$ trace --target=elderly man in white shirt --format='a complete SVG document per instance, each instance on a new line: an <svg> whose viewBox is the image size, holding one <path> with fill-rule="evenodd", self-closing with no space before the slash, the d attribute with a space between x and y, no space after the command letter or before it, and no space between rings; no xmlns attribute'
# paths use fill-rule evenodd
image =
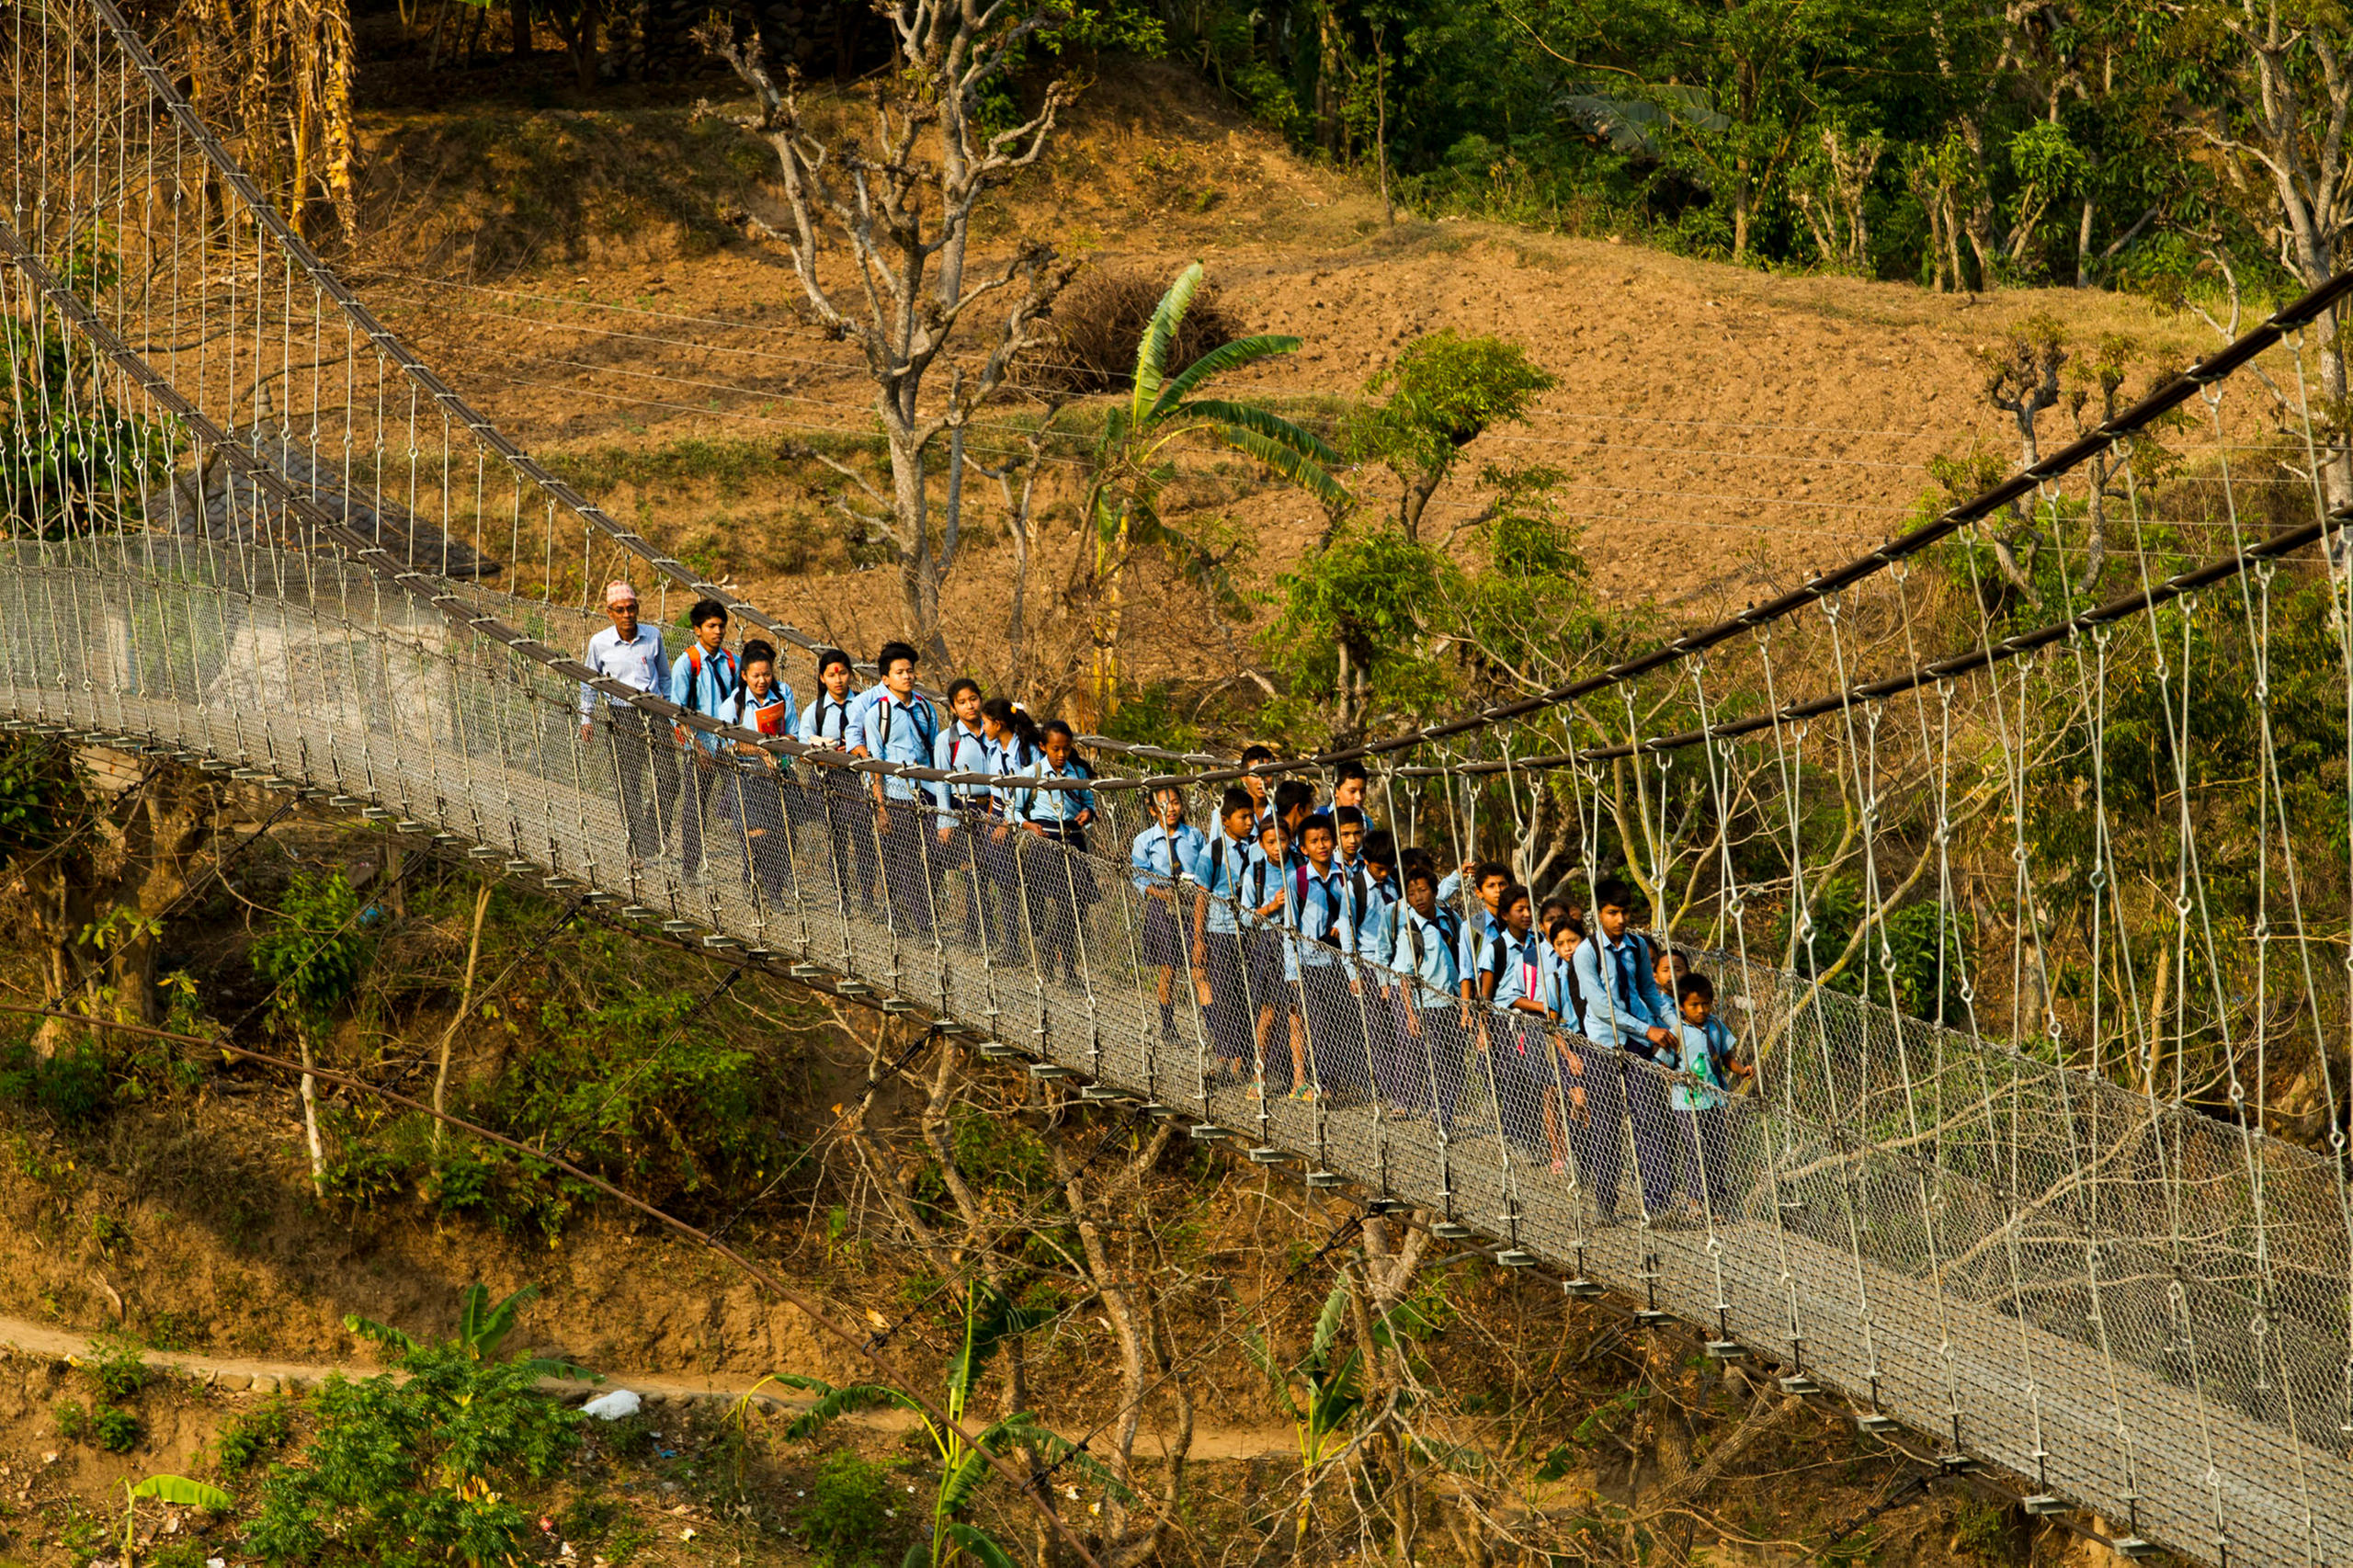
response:
<svg viewBox="0 0 2353 1568"><path fill-rule="evenodd" d="M658 734L650 715L584 682L580 700L580 738L585 744L594 739L598 713L603 715L632 869L660 851L663 817L674 814L679 782L678 754L666 734ZM619 579L607 585L603 602L612 624L591 636L583 661L596 674L642 693L662 694L670 671L660 627L640 624L638 594L631 583ZM646 778L649 768L654 777L650 799Z"/></svg>

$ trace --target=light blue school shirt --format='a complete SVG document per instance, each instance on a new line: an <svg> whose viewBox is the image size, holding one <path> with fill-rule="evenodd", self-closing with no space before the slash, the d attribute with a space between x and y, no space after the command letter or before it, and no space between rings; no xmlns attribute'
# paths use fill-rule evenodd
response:
<svg viewBox="0 0 2353 1568"><path fill-rule="evenodd" d="M1491 941L1495 935L1506 933L1504 925L1481 903L1476 906L1472 915L1463 921L1460 937L1457 955L1458 971L1462 975L1474 978L1487 958Z"/></svg>
<svg viewBox="0 0 2353 1568"><path fill-rule="evenodd" d="M1727 1104L1726 1087L1719 1062L1730 1060L1738 1041L1718 1018L1711 1016L1704 1027L1680 1022L1676 1026L1680 1048L1678 1067L1699 1082L1694 1085L1677 1082L1670 1086L1671 1104L1677 1110L1716 1109Z"/></svg>
<svg viewBox="0 0 2353 1568"><path fill-rule="evenodd" d="M1506 928L1503 934L1507 948L1503 972L1498 976L1492 1004L1499 1010L1509 1010L1514 1001L1528 1000L1545 1005L1542 968L1540 956L1543 948L1531 932L1526 937L1514 941Z"/></svg>
<svg viewBox="0 0 2353 1568"><path fill-rule="evenodd" d="M848 744L852 749L862 748L875 760L918 767L930 767L939 726L928 703L917 696L900 700L885 686L876 685L849 704ZM917 781L902 777L882 776L883 795L890 799L915 800L920 791Z"/></svg>
<svg viewBox="0 0 2353 1568"><path fill-rule="evenodd" d="M1583 1033L1597 1043L1618 1045L1646 1058L1657 1059L1661 1051L1645 1038L1650 1027L1676 1028L1654 980L1648 945L1629 930L1613 943L1601 936L1589 937L1576 950L1575 964L1586 1007Z"/></svg>
<svg viewBox="0 0 2353 1568"><path fill-rule="evenodd" d="M1009 744L989 742L987 770L1001 779L1022 780L1033 777L1041 759L1040 754L1026 750L1017 739ZM996 812L1007 822L1024 823L1031 791L1023 784L1010 782L992 787L991 793Z"/></svg>
<svg viewBox="0 0 2353 1568"><path fill-rule="evenodd" d="M851 743L849 737L850 709L857 699L855 696L836 700L821 685L811 705L801 711L796 733L797 738L806 744L847 749Z"/></svg>
<svg viewBox="0 0 2353 1568"><path fill-rule="evenodd" d="M942 771L986 774L991 771L992 744L977 730L965 725L961 720L952 720L933 743L931 766ZM984 809L993 794L988 786L950 785L942 780L925 787L942 811Z"/></svg>
<svg viewBox="0 0 2353 1568"><path fill-rule="evenodd" d="M1394 873L1374 879L1368 867L1358 864L1348 869L1344 884L1347 900L1345 922L1348 951L1368 962L1385 962L1388 955L1383 945L1377 940L1387 910L1400 896Z"/></svg>
<svg viewBox="0 0 2353 1568"><path fill-rule="evenodd" d="M623 642L613 626L601 629L590 638L583 662L597 674L644 693L667 696L669 667L661 627L641 622L632 640ZM584 682L581 687L580 714L585 722L597 703L626 709L626 699L600 692Z"/></svg>
<svg viewBox="0 0 2353 1568"><path fill-rule="evenodd" d="M1423 919L1409 904L1395 905L1400 917L1390 967L1419 982L1423 990L1410 998L1424 1008L1459 1005L1460 972L1455 949L1439 922Z"/></svg>
<svg viewBox="0 0 2353 1568"><path fill-rule="evenodd" d="M698 643L676 657L672 665L667 694L671 701L696 713L733 722L733 699L742 682L733 653L723 647L706 655ZM727 744L717 736L689 730L688 734L706 751L716 753Z"/></svg>
<svg viewBox="0 0 2353 1568"><path fill-rule="evenodd" d="M1241 917L1245 926L1252 928L1279 928L1287 923L1290 877L1286 869L1268 861L1263 854L1254 851L1241 881L1238 897ZM1260 907L1280 898L1285 905L1271 915L1257 913Z"/></svg>
<svg viewBox="0 0 2353 1568"><path fill-rule="evenodd" d="M1230 935L1237 932L1236 906L1243 897L1243 881L1256 855L1252 840L1233 838L1221 824L1214 838L1204 843L1198 877L1211 898L1204 927L1209 931Z"/></svg>
<svg viewBox="0 0 2353 1568"><path fill-rule="evenodd" d="M1301 872L1285 875L1284 882L1286 892L1285 923L1290 929L1286 946L1286 977L1297 979L1302 966L1321 970L1337 966L1341 953L1319 938L1329 934L1346 942L1344 879L1336 868L1319 876L1310 862Z"/></svg>
<svg viewBox="0 0 2353 1568"><path fill-rule="evenodd" d="M1180 823L1172 830L1154 824L1137 835L1132 844L1131 857L1133 882L1139 891L1148 893L1154 888L1171 886L1181 877L1199 882L1203 881L1203 864L1208 849L1207 840L1191 824Z"/></svg>
<svg viewBox="0 0 2353 1568"><path fill-rule="evenodd" d="M763 699L752 698L747 687L738 685L735 698L727 706L726 722L742 729L783 736L793 734L797 714L790 687L779 682L772 684L767 698ZM761 716L780 708L783 712L772 730L762 730ZM780 768L790 770L791 758L768 754Z"/></svg>
<svg viewBox="0 0 2353 1568"><path fill-rule="evenodd" d="M1030 789L1025 809L1025 820L1043 825L1070 825L1078 816L1095 806L1091 789ZM1080 764L1074 755L1059 767L1052 765L1040 751L1032 772L1039 778L1089 779L1094 776Z"/></svg>

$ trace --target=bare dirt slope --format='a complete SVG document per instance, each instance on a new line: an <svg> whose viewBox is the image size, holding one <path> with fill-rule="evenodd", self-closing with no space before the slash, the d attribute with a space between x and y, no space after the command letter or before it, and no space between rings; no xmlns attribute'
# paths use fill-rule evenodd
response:
<svg viewBox="0 0 2353 1568"><path fill-rule="evenodd" d="M2062 290L1961 298L1844 278L1770 275L1618 244L1455 222L1386 222L1364 183L1301 161L1176 70L1150 67L1094 87L1054 156L988 224L995 240L1026 229L1100 264L1169 275L1198 256L1245 325L1299 335L1301 351L1256 376L1254 390L1308 413L1336 411L1415 335L1448 328L1515 339L1562 381L1529 426L1481 439L1432 520L1451 528L1482 504L1474 475L1483 464L1544 462L1567 471L1560 494L1606 594L1701 612L1751 600L1896 532L1930 487L1926 460L1978 444L2015 456L2010 418L1988 406L1973 352L2037 311L2055 313L2077 341L2126 333L2145 346L2144 378L2213 345L2211 328L2138 301ZM367 290L483 406L534 449L590 459L588 481L618 512L733 574L756 598L810 625L863 643L896 627L898 592L890 574L857 570L822 499L824 471L777 456L791 441L870 433L870 398L853 353L813 330L789 264L771 247L687 224L633 223L623 239L540 249L519 268L450 239L479 201L447 175L427 182L441 214L432 263L381 256ZM1139 676L1211 673L1247 653L1240 642L1186 634L1202 619L1188 595L1169 591L1134 630ZM1258 541L1250 573L1264 585L1289 567L1322 523L1302 497L1269 493L1217 499ZM576 186L647 177L649 131L573 115L564 176ZM983 539L949 604L951 642L976 653L1000 642L1003 547ZM692 135L671 126L663 157L727 157L734 199L781 222L758 165L704 121ZM376 128L414 165L430 158L436 121L414 117ZM972 438L982 457L1009 449L1003 424ZM677 460L692 442L730 448L727 461ZM1390 493L1385 474L1358 473L1352 483L1375 502ZM1056 525L1044 539L1050 620ZM1001 418L1035 420L1037 409L1013 397Z"/></svg>

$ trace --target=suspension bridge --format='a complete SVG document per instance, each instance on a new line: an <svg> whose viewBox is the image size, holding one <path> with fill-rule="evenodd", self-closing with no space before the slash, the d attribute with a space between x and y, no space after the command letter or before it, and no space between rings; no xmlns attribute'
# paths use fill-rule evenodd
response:
<svg viewBox="0 0 2353 1568"><path fill-rule="evenodd" d="M1353 986L1261 999L1302 1013L1306 1043L1356 1040L1357 1064L1310 1060L1325 1093L1302 1102L1220 1073L1209 1017L1185 986L1164 1028L1141 892L1120 859L1019 837L983 869L1017 896L965 903L975 871L872 809L872 783L959 780L745 733L601 678L576 662L607 575L645 575L793 647L814 644L621 527L520 450L368 311L261 193L110 0L55 0L10 12L12 191L0 249L0 313L10 358L0 691L8 728L144 754L305 799L933 1029L953 1048L1025 1063L1045 1094L1120 1101L1351 1201L1703 1330L1710 1355L1772 1362L1789 1392L1843 1400L1861 1426L2079 1521L2124 1554L2306 1565L2353 1562L2353 1221L2343 1137L2348 1035L2346 852L2299 831L2306 772L2343 769L2342 754L2281 767L2271 694L2313 675L2352 707L2340 433L2311 415L2343 279L2273 315L2060 451L1849 564L1621 665L1288 770L1362 757L1399 835L1519 846L1559 835L1589 884L1616 858L1638 868L1661 907L1698 911L1724 1007L1760 1068L1722 1145L1672 1152L1728 1197L1691 1216L1661 1208L1633 1109L1665 1093L1661 1069L1529 1026L1510 1037L1579 1065L1588 1125L1551 1159L1527 1078L1495 1070L1506 1031L1451 1047L1400 1029L1385 977L1349 960ZM1183 790L1201 822L1233 763L1103 741L1098 844L1124 849L1154 790ZM2020 506L2048 518L2065 612L2037 625L2005 619L1991 531ZM2252 822L2202 811L2188 773L2220 699L2257 712ZM1910 909L1933 918L1934 1017L1897 989L1896 924ZM1428 1085L1462 1077L1461 1113L1436 1119L1364 1072L1368 1047ZM2320 1139L2278 1135L2276 1058L2294 1048ZM2186 428L2198 483L2186 490L2133 459ZM699 813L712 870L692 878L675 853L676 812ZM2157 758L2147 779L2110 778L2127 716ZM2061 868L2029 835L2060 806L2081 826ZM682 764L674 727L758 748ZM2225 908L2205 868L2228 853L2252 891ZM733 801L769 801L777 836L755 846ZM1857 908L1842 931L1814 915L1836 887Z"/></svg>

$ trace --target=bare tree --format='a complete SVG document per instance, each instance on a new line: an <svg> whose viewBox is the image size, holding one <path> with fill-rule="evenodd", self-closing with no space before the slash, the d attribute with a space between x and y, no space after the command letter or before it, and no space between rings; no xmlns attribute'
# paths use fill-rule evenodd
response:
<svg viewBox="0 0 2353 1568"><path fill-rule="evenodd" d="M935 518L929 486L933 442L963 424L1003 386L1014 358L1038 339L1040 323L1071 273L1048 243L1025 237L1000 264L969 270L972 223L982 200L1040 159L1070 92L1060 79L1047 85L1039 108L1018 124L992 133L981 121L983 93L1006 77L1026 40L1053 23L1051 0L883 0L875 8L888 24L895 59L869 80L865 130L825 131L809 110L795 71L778 83L754 27L713 25L699 35L755 94L758 116L733 121L767 142L779 160L790 219L783 232L752 218L753 231L787 248L811 306L826 331L862 348L887 443L892 479L888 494L850 464L819 454L847 483L835 504L863 528L889 540L900 567L906 628L942 664L949 659L938 615L939 595L961 545L953 459L949 501ZM986 307L993 316L984 359L968 373L959 370L946 397L926 406L924 384L966 316Z"/></svg>
<svg viewBox="0 0 2353 1568"><path fill-rule="evenodd" d="M2317 288L2336 272L2353 245L2353 150L2347 142L2353 126L2353 70L2349 70L2340 18L2273 0L2218 0L2200 10L2237 46L2238 57L2222 78L2228 106L2197 133L2222 153L2234 187L2249 193L2268 189L2256 222L2268 229L2280 264L2308 288ZM2345 409L2348 392L2346 350L2338 310L2332 308L2315 328L2321 385L2315 416L2328 421L2320 482L2332 508L2353 502L2353 454L2347 454Z"/></svg>

